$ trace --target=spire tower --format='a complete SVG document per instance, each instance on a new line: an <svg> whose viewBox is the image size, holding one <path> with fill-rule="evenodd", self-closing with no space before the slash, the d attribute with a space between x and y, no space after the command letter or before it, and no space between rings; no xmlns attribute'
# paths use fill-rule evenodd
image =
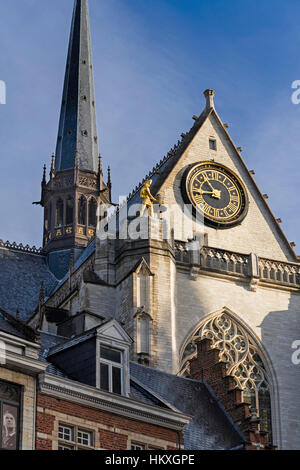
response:
<svg viewBox="0 0 300 470"><path fill-rule="evenodd" d="M52 158L49 181L47 183L45 168L43 175L41 204L44 208L44 234L43 247L48 256L48 261L50 268L58 278L62 278L68 270L71 252L75 261L82 251L95 236L97 223L97 207L103 203L110 203L110 188L103 181L102 161L99 157L92 61L88 0L75 0L66 68L58 135L56 153Z"/></svg>
<svg viewBox="0 0 300 470"><path fill-rule="evenodd" d="M88 5L88 0L75 0L66 68L58 134L56 151L55 168L55 173L74 168L76 151L78 151L78 163L80 169L97 172L98 166L98 141L96 117L94 83L93 77L92 54Z"/></svg>

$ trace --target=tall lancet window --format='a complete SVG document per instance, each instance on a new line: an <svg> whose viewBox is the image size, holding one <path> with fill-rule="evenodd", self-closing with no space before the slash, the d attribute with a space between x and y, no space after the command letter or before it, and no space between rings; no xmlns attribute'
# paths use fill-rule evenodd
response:
<svg viewBox="0 0 300 470"><path fill-rule="evenodd" d="M89 202L88 209L88 225L91 227L96 227L97 223L97 204L95 199L93 198L91 198Z"/></svg>
<svg viewBox="0 0 300 470"><path fill-rule="evenodd" d="M148 297L148 278L147 273L142 270L141 270L137 276L137 306L138 308L142 307L147 308L148 302L147 303Z"/></svg>
<svg viewBox="0 0 300 470"><path fill-rule="evenodd" d="M197 356L197 342L203 339L210 339L212 348L220 350L220 361L227 363L227 375L234 378L235 387L243 391L243 401L250 405L251 412L258 415L260 422L260 429L267 433L269 442L272 443L271 402L271 379L263 359L262 355L254 341L244 329L241 325L236 322L228 313L224 312L209 320L202 325L191 338L185 349L183 356L183 366L182 371L187 370L189 361Z"/></svg>
<svg viewBox="0 0 300 470"><path fill-rule="evenodd" d="M74 200L70 195L67 199L66 208L66 225L72 225L74 220Z"/></svg>
<svg viewBox="0 0 300 470"><path fill-rule="evenodd" d="M48 207L45 207L44 218L44 227L47 232L49 225L49 212Z"/></svg>
<svg viewBox="0 0 300 470"><path fill-rule="evenodd" d="M78 224L81 225L86 225L86 207L87 205L86 198L82 195L78 201Z"/></svg>
<svg viewBox="0 0 300 470"><path fill-rule="evenodd" d="M150 347L151 318L147 313L143 312L139 312L136 317L137 339L137 354L139 358L139 362L149 365Z"/></svg>
<svg viewBox="0 0 300 470"><path fill-rule="evenodd" d="M64 203L62 199L61 198L57 200L56 207L56 227L60 227L63 226L64 212Z"/></svg>

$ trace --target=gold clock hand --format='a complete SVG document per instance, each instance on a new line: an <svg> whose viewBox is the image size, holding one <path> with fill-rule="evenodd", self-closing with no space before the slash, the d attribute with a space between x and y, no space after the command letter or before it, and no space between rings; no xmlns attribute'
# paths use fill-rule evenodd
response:
<svg viewBox="0 0 300 470"><path fill-rule="evenodd" d="M204 175L204 180L208 183L212 190L212 191L216 191L215 190L211 184L208 179L204 174L203 177Z"/></svg>

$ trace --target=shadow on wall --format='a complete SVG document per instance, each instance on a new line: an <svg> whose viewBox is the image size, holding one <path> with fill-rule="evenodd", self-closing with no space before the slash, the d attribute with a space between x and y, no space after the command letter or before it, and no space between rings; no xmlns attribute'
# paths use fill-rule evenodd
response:
<svg viewBox="0 0 300 470"><path fill-rule="evenodd" d="M276 380L274 393L275 397L275 401L272 412L274 422L277 429L273 428L275 445L276 443L280 449L287 449L300 450L300 444L300 364L294 364L292 360L292 356L295 351L292 347L293 342L300 339L300 295L294 292L291 296L288 310L271 312L266 316L261 325L262 343L264 347L267 351L272 361L272 366ZM279 402L279 406L275 405Z"/></svg>

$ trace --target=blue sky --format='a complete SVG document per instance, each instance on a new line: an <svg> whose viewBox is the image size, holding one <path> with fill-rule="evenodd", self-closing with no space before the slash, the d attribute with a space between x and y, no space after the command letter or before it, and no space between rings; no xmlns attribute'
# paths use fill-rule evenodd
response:
<svg viewBox="0 0 300 470"><path fill-rule="evenodd" d="M300 78L300 1L293 0L90 0L90 6L97 112L101 151L105 165L111 164L115 196L128 193L177 141L181 133L190 129L193 115L201 112L204 106L203 91L208 87L216 90L216 108L224 122L229 123L229 131L236 144L243 148L243 156L249 168L256 170L255 178L263 193L269 193L269 203L276 216L281 217L287 238L298 243L296 250L300 254L299 184L300 180L300 107L291 103L291 83ZM42 234L42 209L30 204L40 198L40 185L43 163L49 165L51 155L55 148L73 0L0 0L0 79L7 83L7 105L0 105L0 239L40 245Z"/></svg>

